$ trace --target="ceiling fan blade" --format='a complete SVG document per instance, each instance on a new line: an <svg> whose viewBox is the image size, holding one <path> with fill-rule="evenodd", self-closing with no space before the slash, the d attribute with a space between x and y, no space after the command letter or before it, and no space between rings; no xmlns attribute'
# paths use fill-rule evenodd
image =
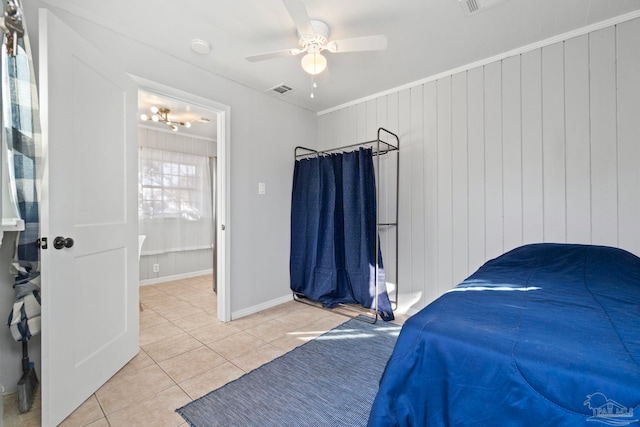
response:
<svg viewBox="0 0 640 427"><path fill-rule="evenodd" d="M245 58L250 62L255 62L277 58L284 57L294 56L300 53L302 51L299 49L286 49L284 50L276 51L259 54L251 55Z"/></svg>
<svg viewBox="0 0 640 427"><path fill-rule="evenodd" d="M311 35L316 34L311 24L311 21L303 1L301 0L282 0L297 29L300 35Z"/></svg>
<svg viewBox="0 0 640 427"><path fill-rule="evenodd" d="M368 36L353 38L331 41L333 42L328 43L327 48L330 52L335 53L362 51L383 50L387 48L387 38L383 35L376 35L372 36Z"/></svg>

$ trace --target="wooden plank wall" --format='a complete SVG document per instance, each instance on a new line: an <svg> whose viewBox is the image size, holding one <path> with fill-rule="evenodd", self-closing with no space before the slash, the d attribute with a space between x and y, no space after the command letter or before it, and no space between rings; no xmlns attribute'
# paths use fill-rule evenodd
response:
<svg viewBox="0 0 640 427"><path fill-rule="evenodd" d="M319 147L328 148L374 139L380 125L401 136L398 272L394 270L395 241L387 231L380 233L389 283L399 282L401 312L418 310L475 271L482 263L522 244L537 242L572 242L617 246L640 255L640 50L635 46L640 38L640 19L635 19L462 72L322 114L319 118ZM387 159L381 165L381 208L386 219L395 212L389 205L395 198L395 169Z"/></svg>

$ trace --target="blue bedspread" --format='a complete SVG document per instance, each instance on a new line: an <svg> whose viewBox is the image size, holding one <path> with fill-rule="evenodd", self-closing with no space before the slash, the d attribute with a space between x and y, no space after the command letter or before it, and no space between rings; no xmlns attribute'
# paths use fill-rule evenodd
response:
<svg viewBox="0 0 640 427"><path fill-rule="evenodd" d="M384 373L369 419L369 426L507 426L640 425L640 258L622 250L608 247L564 244L537 244L520 247L488 262L465 281L410 318L405 324Z"/></svg>

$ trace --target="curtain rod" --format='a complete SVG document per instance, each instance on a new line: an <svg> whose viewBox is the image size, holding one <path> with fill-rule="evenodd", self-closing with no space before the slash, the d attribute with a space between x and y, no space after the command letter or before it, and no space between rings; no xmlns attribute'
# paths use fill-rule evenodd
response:
<svg viewBox="0 0 640 427"><path fill-rule="evenodd" d="M295 158L310 156L318 156L328 154L334 152L366 145L383 143L386 147L383 149L379 149L379 145L373 153L374 156L387 154L392 151L399 151L399 139L397 135L384 128L380 127L377 132L377 139L343 146L324 150L316 150L301 146L295 147ZM393 136L396 140L397 144L395 146L392 144L382 140L380 136L381 131ZM306 153L298 154L298 149L307 151Z"/></svg>

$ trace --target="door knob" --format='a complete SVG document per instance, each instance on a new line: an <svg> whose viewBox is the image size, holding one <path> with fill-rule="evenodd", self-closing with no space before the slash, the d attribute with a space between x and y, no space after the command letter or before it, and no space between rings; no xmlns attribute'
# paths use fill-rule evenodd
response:
<svg viewBox="0 0 640 427"><path fill-rule="evenodd" d="M61 236L56 236L53 243L54 248L59 250L63 248L71 248L74 244L74 240L71 238L65 238Z"/></svg>

